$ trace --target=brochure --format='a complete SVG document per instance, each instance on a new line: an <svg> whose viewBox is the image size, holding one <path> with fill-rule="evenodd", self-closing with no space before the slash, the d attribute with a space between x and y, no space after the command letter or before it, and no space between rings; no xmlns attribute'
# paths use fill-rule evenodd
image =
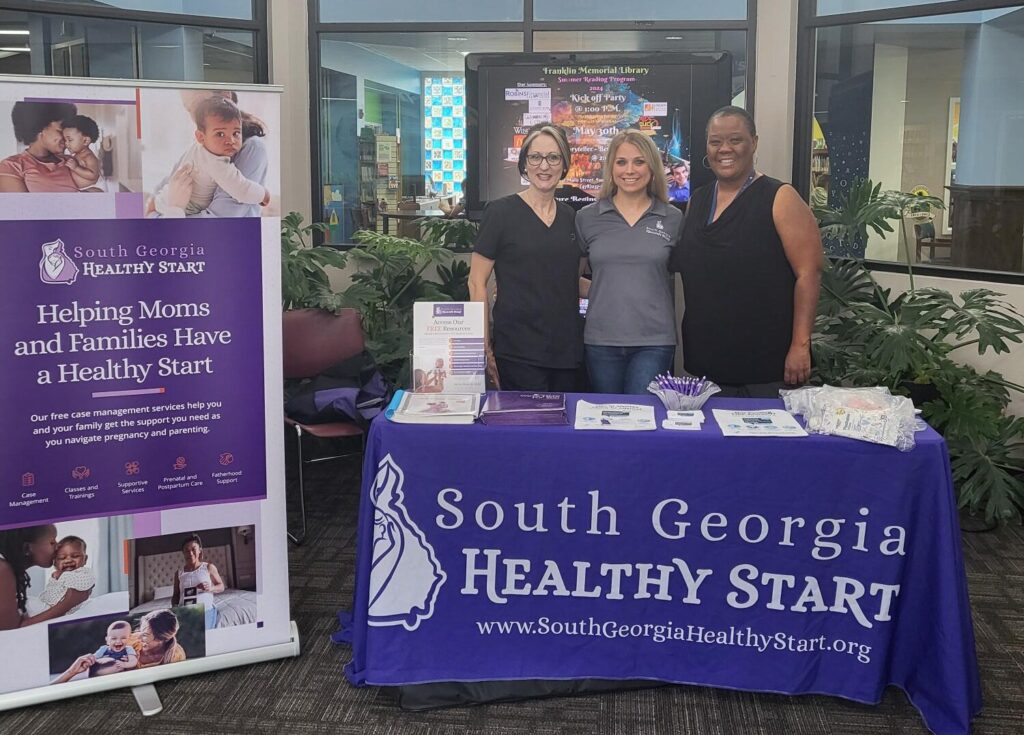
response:
<svg viewBox="0 0 1024 735"><path fill-rule="evenodd" d="M414 306L412 373L412 390L418 393L484 393L485 387L484 312L482 302L416 302Z"/></svg>
<svg viewBox="0 0 1024 735"><path fill-rule="evenodd" d="M657 428L653 406L634 404L593 404L583 400L578 400L576 406L576 414L574 428L578 430L615 430L624 431L653 430Z"/></svg>
<svg viewBox="0 0 1024 735"><path fill-rule="evenodd" d="M402 392L392 404L395 408L390 408L386 413L387 418L394 422L426 424L472 424L478 414L480 397L476 394L426 393Z"/></svg>
<svg viewBox="0 0 1024 735"><path fill-rule="evenodd" d="M724 436L767 436L800 437L807 436L807 432L800 425L793 416L784 410L780 409L741 411L713 409L714 417Z"/></svg>
<svg viewBox="0 0 1024 735"><path fill-rule="evenodd" d="M683 430L700 431L705 418L703 411L699 410L667 410L666 417L662 422L662 428L670 430Z"/></svg>
<svg viewBox="0 0 1024 735"><path fill-rule="evenodd" d="M565 396L561 393L540 393L505 391L497 391L489 394L481 412L481 419L485 424L496 425L567 425L565 409Z"/></svg>

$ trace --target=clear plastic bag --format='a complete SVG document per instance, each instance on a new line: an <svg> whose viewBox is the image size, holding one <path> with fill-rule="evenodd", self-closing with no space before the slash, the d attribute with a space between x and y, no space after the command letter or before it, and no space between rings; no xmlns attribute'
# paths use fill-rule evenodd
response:
<svg viewBox="0 0 1024 735"><path fill-rule="evenodd" d="M915 445L915 409L911 399L892 395L886 387L850 388L823 386L780 391L788 411L803 415L808 432L840 436L891 446L903 451L910 451Z"/></svg>

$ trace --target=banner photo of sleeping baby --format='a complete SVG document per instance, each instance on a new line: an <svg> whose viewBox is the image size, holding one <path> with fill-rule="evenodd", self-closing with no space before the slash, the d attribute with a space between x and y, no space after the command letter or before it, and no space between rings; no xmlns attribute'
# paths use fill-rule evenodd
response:
<svg viewBox="0 0 1024 735"><path fill-rule="evenodd" d="M126 545L132 534L133 520L131 516L116 516L29 526L0 530L0 590L8 590L7 594L0 595L0 631L116 613L126 613L129 608L129 576L125 553Z"/></svg>
<svg viewBox="0 0 1024 735"><path fill-rule="evenodd" d="M257 623L257 557L254 525L245 525L134 539L128 543L130 611L132 615L141 615L164 609L199 606L204 611L204 627L209 630Z"/></svg>
<svg viewBox="0 0 1024 735"><path fill-rule="evenodd" d="M278 119L279 101L276 94L218 89L140 89L140 112L143 159L142 175L146 217L253 217L280 216L279 193L271 182L279 182L280 134L269 122Z"/></svg>
<svg viewBox="0 0 1024 735"><path fill-rule="evenodd" d="M121 87L109 87L29 84L20 83L0 83L0 218L14 219L141 216L142 210L142 163L135 89Z"/></svg>
<svg viewBox="0 0 1024 735"><path fill-rule="evenodd" d="M131 671L204 657L206 653L204 614L201 606L163 609L141 614L108 615L84 620L51 625L48 630L50 683L56 684Z"/></svg>

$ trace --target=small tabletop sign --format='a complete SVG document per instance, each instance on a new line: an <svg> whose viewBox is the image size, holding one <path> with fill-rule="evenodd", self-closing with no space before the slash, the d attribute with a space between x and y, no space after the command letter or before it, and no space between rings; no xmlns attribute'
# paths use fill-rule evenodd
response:
<svg viewBox="0 0 1024 735"><path fill-rule="evenodd" d="M412 389L418 393L483 393L485 389L484 315L483 304L479 302L416 302L414 306L414 319Z"/></svg>

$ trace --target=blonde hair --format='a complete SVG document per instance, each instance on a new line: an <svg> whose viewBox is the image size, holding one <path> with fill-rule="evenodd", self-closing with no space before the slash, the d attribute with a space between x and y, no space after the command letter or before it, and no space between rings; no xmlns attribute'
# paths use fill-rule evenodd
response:
<svg viewBox="0 0 1024 735"><path fill-rule="evenodd" d="M652 138L639 130L631 128L619 132L612 139L609 145L603 168L603 179L599 197L605 200L612 197L618 192L613 176L613 163L622 144L627 142L633 145L640 151L648 166L651 175L646 188L647 194L653 199L666 203L668 202L668 184L660 153Z"/></svg>

